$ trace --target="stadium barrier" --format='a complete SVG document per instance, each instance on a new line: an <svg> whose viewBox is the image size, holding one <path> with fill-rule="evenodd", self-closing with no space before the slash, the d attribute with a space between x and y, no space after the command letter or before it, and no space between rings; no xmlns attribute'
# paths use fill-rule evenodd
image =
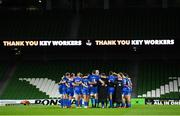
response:
<svg viewBox="0 0 180 116"><path fill-rule="evenodd" d="M23 104L24 105L30 105L28 104L35 105L60 105L60 104L59 100L61 99L32 99L30 100L0 100L0 106L15 105ZM145 105L145 99L143 98L132 98L131 102L133 106L134 105ZM72 104L75 104L75 100L72 100Z"/></svg>
<svg viewBox="0 0 180 116"><path fill-rule="evenodd" d="M154 98L146 98L145 100L145 104L148 105L180 105L180 99L166 99L156 98L158 99Z"/></svg>

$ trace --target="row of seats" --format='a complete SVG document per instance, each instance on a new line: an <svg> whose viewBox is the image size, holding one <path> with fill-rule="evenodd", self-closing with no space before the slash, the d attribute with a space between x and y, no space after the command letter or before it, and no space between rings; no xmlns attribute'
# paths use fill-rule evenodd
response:
<svg viewBox="0 0 180 116"><path fill-rule="evenodd" d="M161 86L155 89L148 91L147 92L143 94L138 96L139 97L149 97L147 98L151 97L149 98L154 97L154 98L157 97L163 97L161 96L165 97L165 96L173 98L176 97L174 98L179 98L180 96L179 97L180 93L179 95L180 91L180 87L179 89L180 85L180 78L179 76L177 80L169 81L170 82L164 85L161 85ZM174 97L173 93L176 93ZM170 95L172 96L169 96Z"/></svg>
<svg viewBox="0 0 180 116"><path fill-rule="evenodd" d="M2 15L2 19L0 23L0 27L1 31L0 33L1 35L4 39L8 38L9 39L13 38L14 39L38 39L47 39L49 38L54 39L58 39L61 37L66 37L69 35L71 26L72 19L73 15L70 13L60 13L55 14L47 12L48 13L30 13L24 13L12 12L9 14L0 14Z"/></svg>
<svg viewBox="0 0 180 116"><path fill-rule="evenodd" d="M46 78L19 78L19 80L23 82L24 80L28 82L30 82L28 83L36 87L39 91L43 92L48 96L51 98L59 98L60 96L58 88L58 85L54 80Z"/></svg>
<svg viewBox="0 0 180 116"><path fill-rule="evenodd" d="M88 12L80 14L80 25L77 36L80 38L95 38L93 39L99 38L103 39L107 38L110 39L117 38L138 39L140 38L151 39L159 37L176 37L178 34L179 26L178 28L179 22L179 17L176 15L162 15L167 12L158 13L160 14L155 14L155 12L148 12L143 14L139 11L135 12L134 15L131 11L124 13L122 11L118 13L107 12L95 13L88 13ZM1 31L0 33L2 38L25 39L23 38L30 39L54 39L67 38L71 39L72 24L74 15L73 13L48 13L50 12L35 13L27 12L23 13L13 12L5 14L0 13L3 17L0 23L0 27Z"/></svg>
<svg viewBox="0 0 180 116"><path fill-rule="evenodd" d="M82 20L80 27L79 36L83 38L99 38L103 39L108 38L108 39L119 38L119 37L129 39L135 39L144 38L148 39L149 38L151 39L160 37L176 37L178 33L179 16L172 16L166 15L168 16L156 15L146 15L148 14L142 15L138 15L140 14L134 15L124 15L106 14L102 14L98 13L100 14L95 14L90 17L87 14L83 15Z"/></svg>
<svg viewBox="0 0 180 116"><path fill-rule="evenodd" d="M140 70L138 78L138 87L137 94L138 92L138 97L155 97L174 98L179 98L180 96L180 65L177 63L168 63L162 62L164 63L142 63L139 70ZM177 94L174 94L175 93Z"/></svg>
<svg viewBox="0 0 180 116"><path fill-rule="evenodd" d="M26 81L22 82L19 81L15 79L12 79L11 81L4 92L2 96L0 96L0 99L38 99L36 98L41 99L50 98L43 93L44 92L39 91L33 86L31 85L27 82Z"/></svg>

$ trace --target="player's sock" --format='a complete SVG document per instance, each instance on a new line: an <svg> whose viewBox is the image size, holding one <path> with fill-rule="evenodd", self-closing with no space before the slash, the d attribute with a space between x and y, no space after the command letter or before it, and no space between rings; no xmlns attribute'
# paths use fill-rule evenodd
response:
<svg viewBox="0 0 180 116"><path fill-rule="evenodd" d="M78 104L78 100L76 100L76 107L80 106Z"/></svg>
<svg viewBox="0 0 180 116"><path fill-rule="evenodd" d="M94 97L93 102L94 108L95 106L95 99Z"/></svg>
<svg viewBox="0 0 180 116"><path fill-rule="evenodd" d="M66 105L68 108L70 104L68 103L70 103L69 100L69 98L68 100L67 98Z"/></svg>
<svg viewBox="0 0 180 116"><path fill-rule="evenodd" d="M104 107L104 101L101 102L103 109Z"/></svg>
<svg viewBox="0 0 180 116"><path fill-rule="evenodd" d="M119 107L120 104L118 103L116 103L116 107Z"/></svg>
<svg viewBox="0 0 180 116"><path fill-rule="evenodd" d="M84 108L86 106L86 102L84 102Z"/></svg>
<svg viewBox="0 0 180 116"><path fill-rule="evenodd" d="M89 102L87 102L87 106L89 106Z"/></svg>
<svg viewBox="0 0 180 116"><path fill-rule="evenodd" d="M61 108L62 106L62 99L60 99L59 101Z"/></svg>
<svg viewBox="0 0 180 116"><path fill-rule="evenodd" d="M84 102L84 106L87 106L87 102Z"/></svg>
<svg viewBox="0 0 180 116"><path fill-rule="evenodd" d="M64 106L68 106L68 99L65 99Z"/></svg>
<svg viewBox="0 0 180 116"><path fill-rule="evenodd" d="M84 102L84 108L88 108L88 102Z"/></svg>
<svg viewBox="0 0 180 116"><path fill-rule="evenodd" d="M71 100L69 100L68 103L68 107L71 107Z"/></svg>
<svg viewBox="0 0 180 116"><path fill-rule="evenodd" d="M62 98L61 103L62 109L64 106L64 98L63 100Z"/></svg>
<svg viewBox="0 0 180 116"><path fill-rule="evenodd" d="M125 103L123 103L122 102L121 107L125 107Z"/></svg>
<svg viewBox="0 0 180 116"><path fill-rule="evenodd" d="M106 108L108 105L108 101L106 99L105 104Z"/></svg>
<svg viewBox="0 0 180 116"><path fill-rule="evenodd" d="M113 107L113 102L114 101L110 100L110 107Z"/></svg>
<svg viewBox="0 0 180 116"><path fill-rule="evenodd" d="M98 107L98 99L95 99L95 107Z"/></svg>
<svg viewBox="0 0 180 116"><path fill-rule="evenodd" d="M80 99L80 105L82 108L82 99Z"/></svg>
<svg viewBox="0 0 180 116"><path fill-rule="evenodd" d="M93 108L94 106L94 98L91 98L91 102Z"/></svg>

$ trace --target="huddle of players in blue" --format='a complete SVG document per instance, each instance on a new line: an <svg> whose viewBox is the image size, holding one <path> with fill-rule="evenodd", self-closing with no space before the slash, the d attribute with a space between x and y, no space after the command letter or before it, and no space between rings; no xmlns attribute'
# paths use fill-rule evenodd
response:
<svg viewBox="0 0 180 116"><path fill-rule="evenodd" d="M132 84L131 80L127 74L119 73L117 73L110 71L109 76L107 76L103 73L99 75L99 70L96 70L92 71L92 74L85 74L77 73L77 75L76 76L73 72L71 74L67 72L60 81L59 84L59 91L62 96L60 102L61 107L64 108L70 108L72 105L72 101L75 97L75 104L77 108L81 108L83 105L85 109L89 107L89 100L90 98L91 102L92 107L99 107L100 102L101 103L101 107L104 108L106 102L106 108L109 101L109 107L112 108L114 107L114 103L116 103L116 107L131 107L131 100Z"/></svg>

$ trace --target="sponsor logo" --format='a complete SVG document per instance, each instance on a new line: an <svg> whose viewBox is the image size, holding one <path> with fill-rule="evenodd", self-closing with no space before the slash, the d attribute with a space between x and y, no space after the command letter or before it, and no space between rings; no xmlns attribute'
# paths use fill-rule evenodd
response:
<svg viewBox="0 0 180 116"><path fill-rule="evenodd" d="M178 99L146 99L145 103L148 105L180 105L180 100Z"/></svg>

